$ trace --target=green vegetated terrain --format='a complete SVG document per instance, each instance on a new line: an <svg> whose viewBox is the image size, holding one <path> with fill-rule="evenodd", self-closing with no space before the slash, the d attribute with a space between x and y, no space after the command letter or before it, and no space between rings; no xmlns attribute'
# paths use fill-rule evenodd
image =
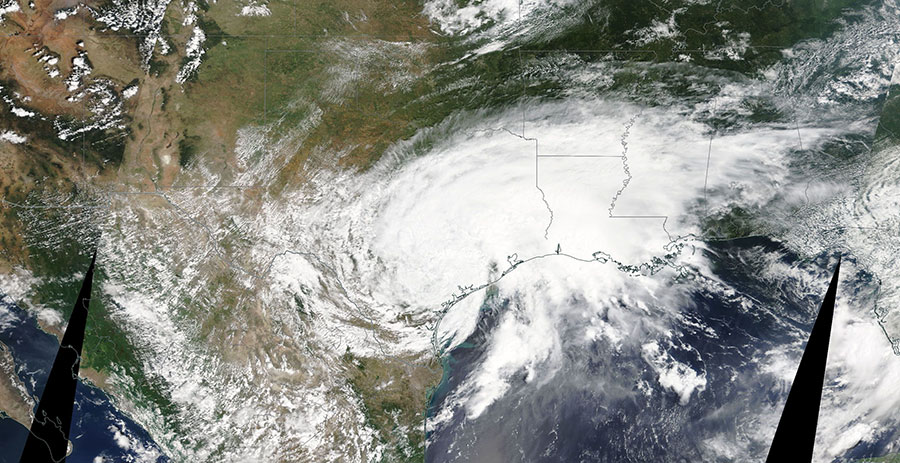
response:
<svg viewBox="0 0 900 463"><path fill-rule="evenodd" d="M30 134L33 144L2 147L8 167L0 177L4 197L19 204L40 205L49 194L100 207L105 200L87 187L159 190L192 182L198 165L221 175L234 168L234 151L239 129L247 127L263 128L270 143L287 140L274 182L261 186L271 199L300 186L317 168L367 169L391 146L466 110L492 110L524 98L565 98L564 83L546 75L531 77L564 54L581 63L612 61L619 65L604 92L654 100L661 84L669 96L702 98L714 92L714 83L698 90L698 83L676 78L680 66L698 66L711 72L752 75L781 58L782 50L804 39L828 36L841 24L836 20L861 2L807 0L777 5L773 2L667 2L663 8L651 2L599 2L583 11L578 21L559 34L521 39L509 49L467 58L462 66L446 64L467 55L477 43L440 34L422 13L420 1L366 2L343 0L306 3L270 1L271 17L242 17L237 2L200 3L196 21L206 37L201 65L183 84L175 81L192 28L183 26L184 13L178 1L168 5L163 30L173 49L167 56L155 51L146 69L140 69L136 39L124 39L87 18L86 47L96 76L109 76L120 89L137 83L141 92L123 105L125 112L117 127L89 132L67 142L57 139L51 117L75 117L52 104L22 106L51 116L45 121L12 118L3 107L3 127ZM25 209L4 205L0 215L3 268L26 266L39 281L30 294L33 304L58 309L67 318L93 244L97 242L104 216L81 209ZM385 461L421 461L424 457L423 413L427 405L427 391L441 378L439 364L432 358L385 359L357 357L348 352L344 357L348 383L361 398L368 421L388 448ZM100 387L111 374L133 379L124 395L158 409L168 430L177 435L186 432L164 381L144 374L141 353L116 320L111 299L95 289L84 350L85 366ZM752 212L736 208L704 222L710 236L727 239L757 233ZM234 322L227 305L212 313L188 300L183 314L200 316L201 333L212 333ZM770 100L747 98L750 121L779 121L784 117ZM672 21L679 35L640 41L633 33L640 28ZM893 97L886 106L878 137L894 137ZM228 285L231 269L209 274L210 285ZM100 261L94 288L103 286L105 265ZM724 131L740 120L722 119L713 123ZM434 140L424 135L416 148L425 152ZM24 84L7 81L0 92L24 88ZM322 160L322 153L341 153L339 158ZM161 161L165 155L178 161L167 165ZM232 295L218 302L239 301Z"/></svg>

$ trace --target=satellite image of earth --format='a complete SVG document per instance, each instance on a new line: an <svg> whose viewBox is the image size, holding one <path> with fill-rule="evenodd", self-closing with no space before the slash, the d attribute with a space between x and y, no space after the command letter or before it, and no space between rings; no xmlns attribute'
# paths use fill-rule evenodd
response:
<svg viewBox="0 0 900 463"><path fill-rule="evenodd" d="M66 462L764 462L806 342L836 262L843 258L813 462L900 462L900 2L893 0L0 0L0 462L17 462L93 250L97 258Z"/></svg>

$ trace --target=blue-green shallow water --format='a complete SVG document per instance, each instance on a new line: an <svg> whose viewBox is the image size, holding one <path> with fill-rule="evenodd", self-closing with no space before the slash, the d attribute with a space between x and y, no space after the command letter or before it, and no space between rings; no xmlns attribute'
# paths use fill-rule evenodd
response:
<svg viewBox="0 0 900 463"><path fill-rule="evenodd" d="M76 391L75 406L70 434L73 445L72 454L66 459L67 463L130 462L169 462L168 458L143 428L114 406L109 397L99 389L79 380ZM0 341L9 348L15 364L16 374L33 397L39 397L59 346L57 339L39 328L36 319L0 293ZM17 422L9 418L0 420L0 463L18 461L28 430Z"/></svg>

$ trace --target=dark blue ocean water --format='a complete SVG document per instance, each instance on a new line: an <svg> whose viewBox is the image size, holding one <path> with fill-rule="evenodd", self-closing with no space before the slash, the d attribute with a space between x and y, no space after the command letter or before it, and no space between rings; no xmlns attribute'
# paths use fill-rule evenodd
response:
<svg viewBox="0 0 900 463"><path fill-rule="evenodd" d="M169 460L145 430L125 414L116 408L107 395L99 389L80 381L76 389L75 406L70 434L73 445L72 453L67 459L67 463L129 462L165 462ZM14 304L3 302L9 298L0 297L0 342L8 347L14 360L18 377L33 397L40 397L59 345L56 338L40 329L35 318ZM28 432L26 428L11 419L1 419L0 424L0 463L17 462Z"/></svg>
<svg viewBox="0 0 900 463"><path fill-rule="evenodd" d="M769 442L755 442L747 426L756 410L780 410L790 385L762 369L759 360L769 351L797 341L798 334L808 333L833 269L833 255L802 262L775 242L760 237L709 244L716 277L736 291L728 295L688 281L683 283L691 292L691 302L678 310L682 317L671 321L674 337L658 341L671 357L706 375L706 389L693 393L687 404L681 404L676 394L659 386L657 375L641 355L640 344L618 349L603 338L586 344L577 320L558 327L562 340L563 366L547 384L535 385L514 379L508 392L476 419L466 419L464 410L456 409L451 420L428 435L427 462L647 462L764 461ZM501 315L515 305L508 299L484 303L477 331L444 359L445 377L432 398L428 417L433 418L480 364ZM759 277L773 260L792 268L799 266L822 277L822 294L788 278ZM711 439L745 443L746 453L733 460L711 458L707 443ZM882 454L886 442L856 447L849 456ZM642 383L654 388L650 395L636 386ZM752 311L742 304L748 297L754 302ZM845 279L862 277L842 274Z"/></svg>

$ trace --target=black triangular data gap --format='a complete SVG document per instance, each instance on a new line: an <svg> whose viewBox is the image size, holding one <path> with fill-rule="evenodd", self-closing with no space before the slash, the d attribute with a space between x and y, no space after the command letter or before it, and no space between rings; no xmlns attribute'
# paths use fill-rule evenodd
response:
<svg viewBox="0 0 900 463"><path fill-rule="evenodd" d="M22 463L64 462L66 456L82 351L91 292L96 254L95 250L70 317L58 351L39 402L20 461Z"/></svg>
<svg viewBox="0 0 900 463"><path fill-rule="evenodd" d="M831 281L811 332L792 385L767 458L766 463L803 463L812 461L820 403L821 399L832 325L837 286L841 261L839 256Z"/></svg>

